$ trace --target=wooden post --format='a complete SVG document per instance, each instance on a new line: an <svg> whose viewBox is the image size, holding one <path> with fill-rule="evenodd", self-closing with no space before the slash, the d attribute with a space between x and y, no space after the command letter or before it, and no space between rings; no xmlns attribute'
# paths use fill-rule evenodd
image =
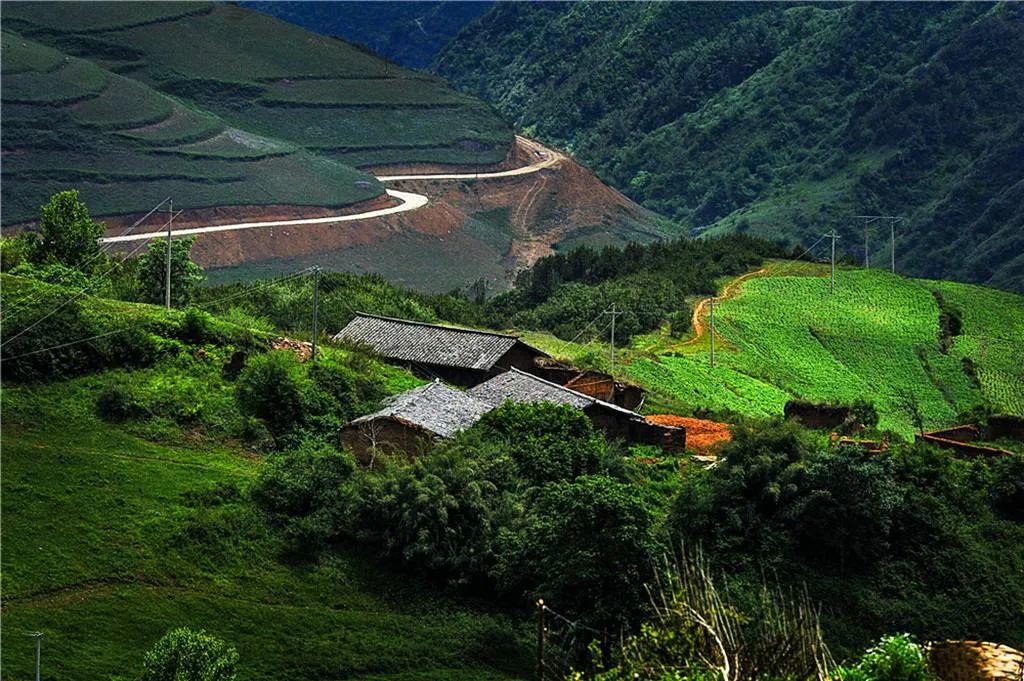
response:
<svg viewBox="0 0 1024 681"><path fill-rule="evenodd" d="M537 604L537 616L538 620L537 639L537 677L538 681L544 681L545 674L544 653L545 641L544 604L543 599L538 599Z"/></svg>

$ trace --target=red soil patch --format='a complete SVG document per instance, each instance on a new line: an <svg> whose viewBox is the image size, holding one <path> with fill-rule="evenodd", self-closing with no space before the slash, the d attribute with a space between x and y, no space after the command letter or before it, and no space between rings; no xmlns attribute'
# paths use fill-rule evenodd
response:
<svg viewBox="0 0 1024 681"><path fill-rule="evenodd" d="M686 448L703 453L709 451L721 443L731 441L731 425L702 419L663 414L646 416L646 421L659 425L682 427L686 428Z"/></svg>

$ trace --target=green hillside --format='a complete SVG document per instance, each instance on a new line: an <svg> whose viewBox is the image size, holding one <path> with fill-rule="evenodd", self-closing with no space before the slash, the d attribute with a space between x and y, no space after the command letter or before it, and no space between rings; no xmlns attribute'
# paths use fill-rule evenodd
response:
<svg viewBox="0 0 1024 681"><path fill-rule="evenodd" d="M675 408L727 412L761 418L781 415L786 402L795 398L819 402L850 402L861 399L874 403L880 414L879 427L910 438L914 432L912 405L920 409L926 428L953 425L958 414L985 403L998 412L1024 415L1024 368L1014 359L1024 334L1024 297L973 285L903 278L879 271L839 269L834 294L829 293L827 267L787 262L770 266L768 276L756 276L741 284L738 294L715 305L716 367L710 368L710 342L706 333L695 342L671 339L664 331L635 337L620 356L625 376L653 390L649 409ZM539 334L530 339L554 351L573 356L604 356L607 350L603 345L572 346ZM939 295L944 310L962 319L958 332L942 337Z"/></svg>
<svg viewBox="0 0 1024 681"><path fill-rule="evenodd" d="M736 230L808 244L833 226L841 233L840 249L861 261L864 256L862 225L851 216L865 214L903 215L896 257L899 269L915 276L958 279L1024 292L1024 147L1019 111L1024 107L1024 8L1015 3L860 3L802 6L780 3L497 3L486 15L471 23L438 55L435 72L494 103L520 127L542 139L567 148L610 183L644 205L695 229L715 233ZM872 226L871 261L888 262L887 228Z"/></svg>
<svg viewBox="0 0 1024 681"><path fill-rule="evenodd" d="M365 45L377 53L405 66L421 69L428 67L439 50L452 39L467 22L485 13L491 7L492 1L449 1L439 0L391 2L384 0L365 0L359 3L329 0L317 2L246 0L242 5L277 17L324 35L337 36L354 43Z"/></svg>
<svg viewBox="0 0 1024 681"><path fill-rule="evenodd" d="M234 406L234 386L222 374L223 363L239 347L258 352L267 336L215 318L190 327L189 314L85 296L72 305L82 327L69 326L67 314L51 317L41 337L63 332L80 338L132 325L134 332L33 356L49 367L92 367L90 375L72 379L16 384L7 370L3 390L3 573L5 647L1 674L6 679L31 679L35 653L23 632L43 630L43 678L87 679L138 678L144 653L172 626L204 628L239 648L239 680L295 678L435 679L524 679L530 668L527 624L467 598L446 596L434 583L392 570L356 546L317 556L314 551L292 554L249 501L248 491L267 459L238 440L245 427ZM99 397L130 385L149 418L137 414L125 421L96 416ZM3 275L4 298L35 297L41 310L74 292ZM373 362L361 366L363 379L394 393L419 382L407 373ZM5 346L4 369L9 370L10 348ZM343 359L328 347L326 357Z"/></svg>
<svg viewBox="0 0 1024 681"><path fill-rule="evenodd" d="M436 78L394 66L356 46L310 33L259 13L226 4L134 3L5 3L3 42L3 222L31 220L50 193L76 186L97 215L145 211L170 194L181 208L233 205L291 204L341 206L376 196L384 191L376 180L353 167L394 162L488 163L504 158L512 132L483 102L452 90Z"/></svg>

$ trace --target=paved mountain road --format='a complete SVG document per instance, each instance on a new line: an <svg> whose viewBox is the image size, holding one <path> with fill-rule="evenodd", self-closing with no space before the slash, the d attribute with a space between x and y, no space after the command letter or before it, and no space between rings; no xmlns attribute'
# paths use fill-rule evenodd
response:
<svg viewBox="0 0 1024 681"><path fill-rule="evenodd" d="M386 189L388 195L403 202L395 206L354 214L287 220L235 223L171 230L172 237L261 228L340 223L369 219L416 210L429 204L429 197L417 193ZM531 152L538 160L529 165L509 170L484 173L418 174L383 176L377 178L381 183L406 180L479 180L527 175L558 164L564 156L526 138L516 136L517 142ZM144 240L166 236L166 231L122 235L103 238L101 243L118 243Z"/></svg>

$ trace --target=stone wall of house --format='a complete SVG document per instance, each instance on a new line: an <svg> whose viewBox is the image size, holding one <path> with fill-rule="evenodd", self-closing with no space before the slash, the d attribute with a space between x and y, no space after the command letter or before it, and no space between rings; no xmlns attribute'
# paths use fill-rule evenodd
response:
<svg viewBox="0 0 1024 681"><path fill-rule="evenodd" d="M1024 653L1004 645L975 641L944 641L931 643L927 647L927 653L930 666L940 681L1022 681L1024 677Z"/></svg>

